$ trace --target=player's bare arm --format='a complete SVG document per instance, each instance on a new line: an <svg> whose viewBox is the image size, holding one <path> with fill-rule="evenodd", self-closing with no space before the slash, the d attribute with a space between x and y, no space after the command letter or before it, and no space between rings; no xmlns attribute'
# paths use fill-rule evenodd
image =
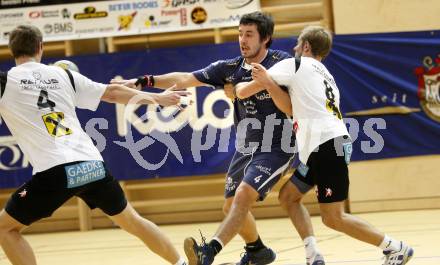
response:
<svg viewBox="0 0 440 265"><path fill-rule="evenodd" d="M262 87L263 87L267 90L275 104L279 109L288 115L292 117L292 106L291 102L290 97L287 91L283 90L270 76L267 71L265 67L260 64L253 63L252 74L253 80L258 83Z"/></svg>
<svg viewBox="0 0 440 265"><path fill-rule="evenodd" d="M131 79L123 80L112 79L111 82L113 84L121 84L132 88L141 89L146 86L151 87L163 89L167 89L172 86L176 85L175 89L182 89L190 87L199 86L207 86L198 80L192 73L180 72L174 72L170 73L161 75L146 75Z"/></svg>
<svg viewBox="0 0 440 265"><path fill-rule="evenodd" d="M111 103L115 103L128 104L133 99L137 99L132 103L141 104L158 104L164 106L168 106L177 105L181 103L183 98L192 93L185 91L177 91L167 90L161 93L152 93L139 91L119 84L109 84L106 90L100 100Z"/></svg>
<svg viewBox="0 0 440 265"><path fill-rule="evenodd" d="M255 81L250 81L252 82L244 82L238 83L235 87L235 96L240 99L244 99L249 97L259 92L264 90L264 89L260 84Z"/></svg>
<svg viewBox="0 0 440 265"><path fill-rule="evenodd" d="M254 79L253 81L249 82L243 82L236 85L235 90L235 94L237 98L242 99L247 98L257 93L266 89L269 93L271 95L272 99L277 107L282 111L292 117L292 107L290 99L289 94L280 87L268 76L269 81L263 81L267 84L264 86L259 82Z"/></svg>

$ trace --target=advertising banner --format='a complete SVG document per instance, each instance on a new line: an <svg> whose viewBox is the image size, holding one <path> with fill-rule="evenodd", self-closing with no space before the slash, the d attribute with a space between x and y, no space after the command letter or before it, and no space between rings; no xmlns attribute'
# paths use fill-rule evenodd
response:
<svg viewBox="0 0 440 265"><path fill-rule="evenodd" d="M260 6L259 0L137 0L132 1L97 1L93 2L73 1L69 4L42 6L35 6L18 8L0 9L0 45L7 45L9 32L21 24L31 24L37 26L43 33L45 41L53 41L107 37L194 30L236 26L242 15L248 13L259 10ZM48 1L56 3L60 1Z"/></svg>

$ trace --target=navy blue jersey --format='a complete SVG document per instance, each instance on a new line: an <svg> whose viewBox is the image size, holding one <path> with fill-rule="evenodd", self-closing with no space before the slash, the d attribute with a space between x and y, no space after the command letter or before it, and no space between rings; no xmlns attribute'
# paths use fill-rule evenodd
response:
<svg viewBox="0 0 440 265"><path fill-rule="evenodd" d="M234 101L234 123L237 130L238 149L249 146L250 141L259 143L259 150L263 151L275 148L280 148L284 121L287 117L283 112L278 109L267 91L264 90L248 98L242 100L238 99ZM252 81L251 70L250 65L246 64L244 58L240 56L232 59L222 60L213 63L203 69L193 72L193 75L201 82L217 87L222 87L229 82L235 85L241 82L247 82ZM268 69L278 62L291 57L288 53L277 50L269 50L267 55L261 64ZM244 130L236 127L245 119L249 122ZM269 125L269 120L276 125L273 128L273 133ZM272 122L275 119L282 122L280 124ZM268 120L268 128L265 129L266 119ZM273 134L273 138L269 140Z"/></svg>

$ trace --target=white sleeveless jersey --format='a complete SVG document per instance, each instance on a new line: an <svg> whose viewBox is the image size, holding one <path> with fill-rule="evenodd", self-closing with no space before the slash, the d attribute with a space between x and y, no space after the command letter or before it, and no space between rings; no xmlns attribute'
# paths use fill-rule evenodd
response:
<svg viewBox="0 0 440 265"><path fill-rule="evenodd" d="M85 109L96 110L107 85L94 82L80 74L71 71L75 86L75 91L66 71L59 67L46 65L34 62L28 62L12 68L8 73L6 86L3 94L0 99L0 114L23 152L33 167L33 174L40 172L61 164L78 161L103 160L101 155L88 135L83 131L75 111L76 107Z"/></svg>
<svg viewBox="0 0 440 265"><path fill-rule="evenodd" d="M292 104L293 117L298 123L296 135L300 161L306 164L309 156L313 150L321 144L336 137L349 134L343 121L339 106L340 100L340 94L333 77L322 63L313 58L307 57L301 57L301 59L289 58L278 63L268 70L269 74L277 84L287 86Z"/></svg>

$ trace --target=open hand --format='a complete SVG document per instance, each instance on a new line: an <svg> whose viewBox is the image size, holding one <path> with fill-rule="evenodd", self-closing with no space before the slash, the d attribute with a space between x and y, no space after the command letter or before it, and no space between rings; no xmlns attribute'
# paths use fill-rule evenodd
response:
<svg viewBox="0 0 440 265"><path fill-rule="evenodd" d="M176 106L180 107L180 103L181 104L189 105L192 104L192 101L188 100L187 96L191 95L191 93L187 91L175 91L168 89L156 96L156 103L160 105L165 107L168 106Z"/></svg>

